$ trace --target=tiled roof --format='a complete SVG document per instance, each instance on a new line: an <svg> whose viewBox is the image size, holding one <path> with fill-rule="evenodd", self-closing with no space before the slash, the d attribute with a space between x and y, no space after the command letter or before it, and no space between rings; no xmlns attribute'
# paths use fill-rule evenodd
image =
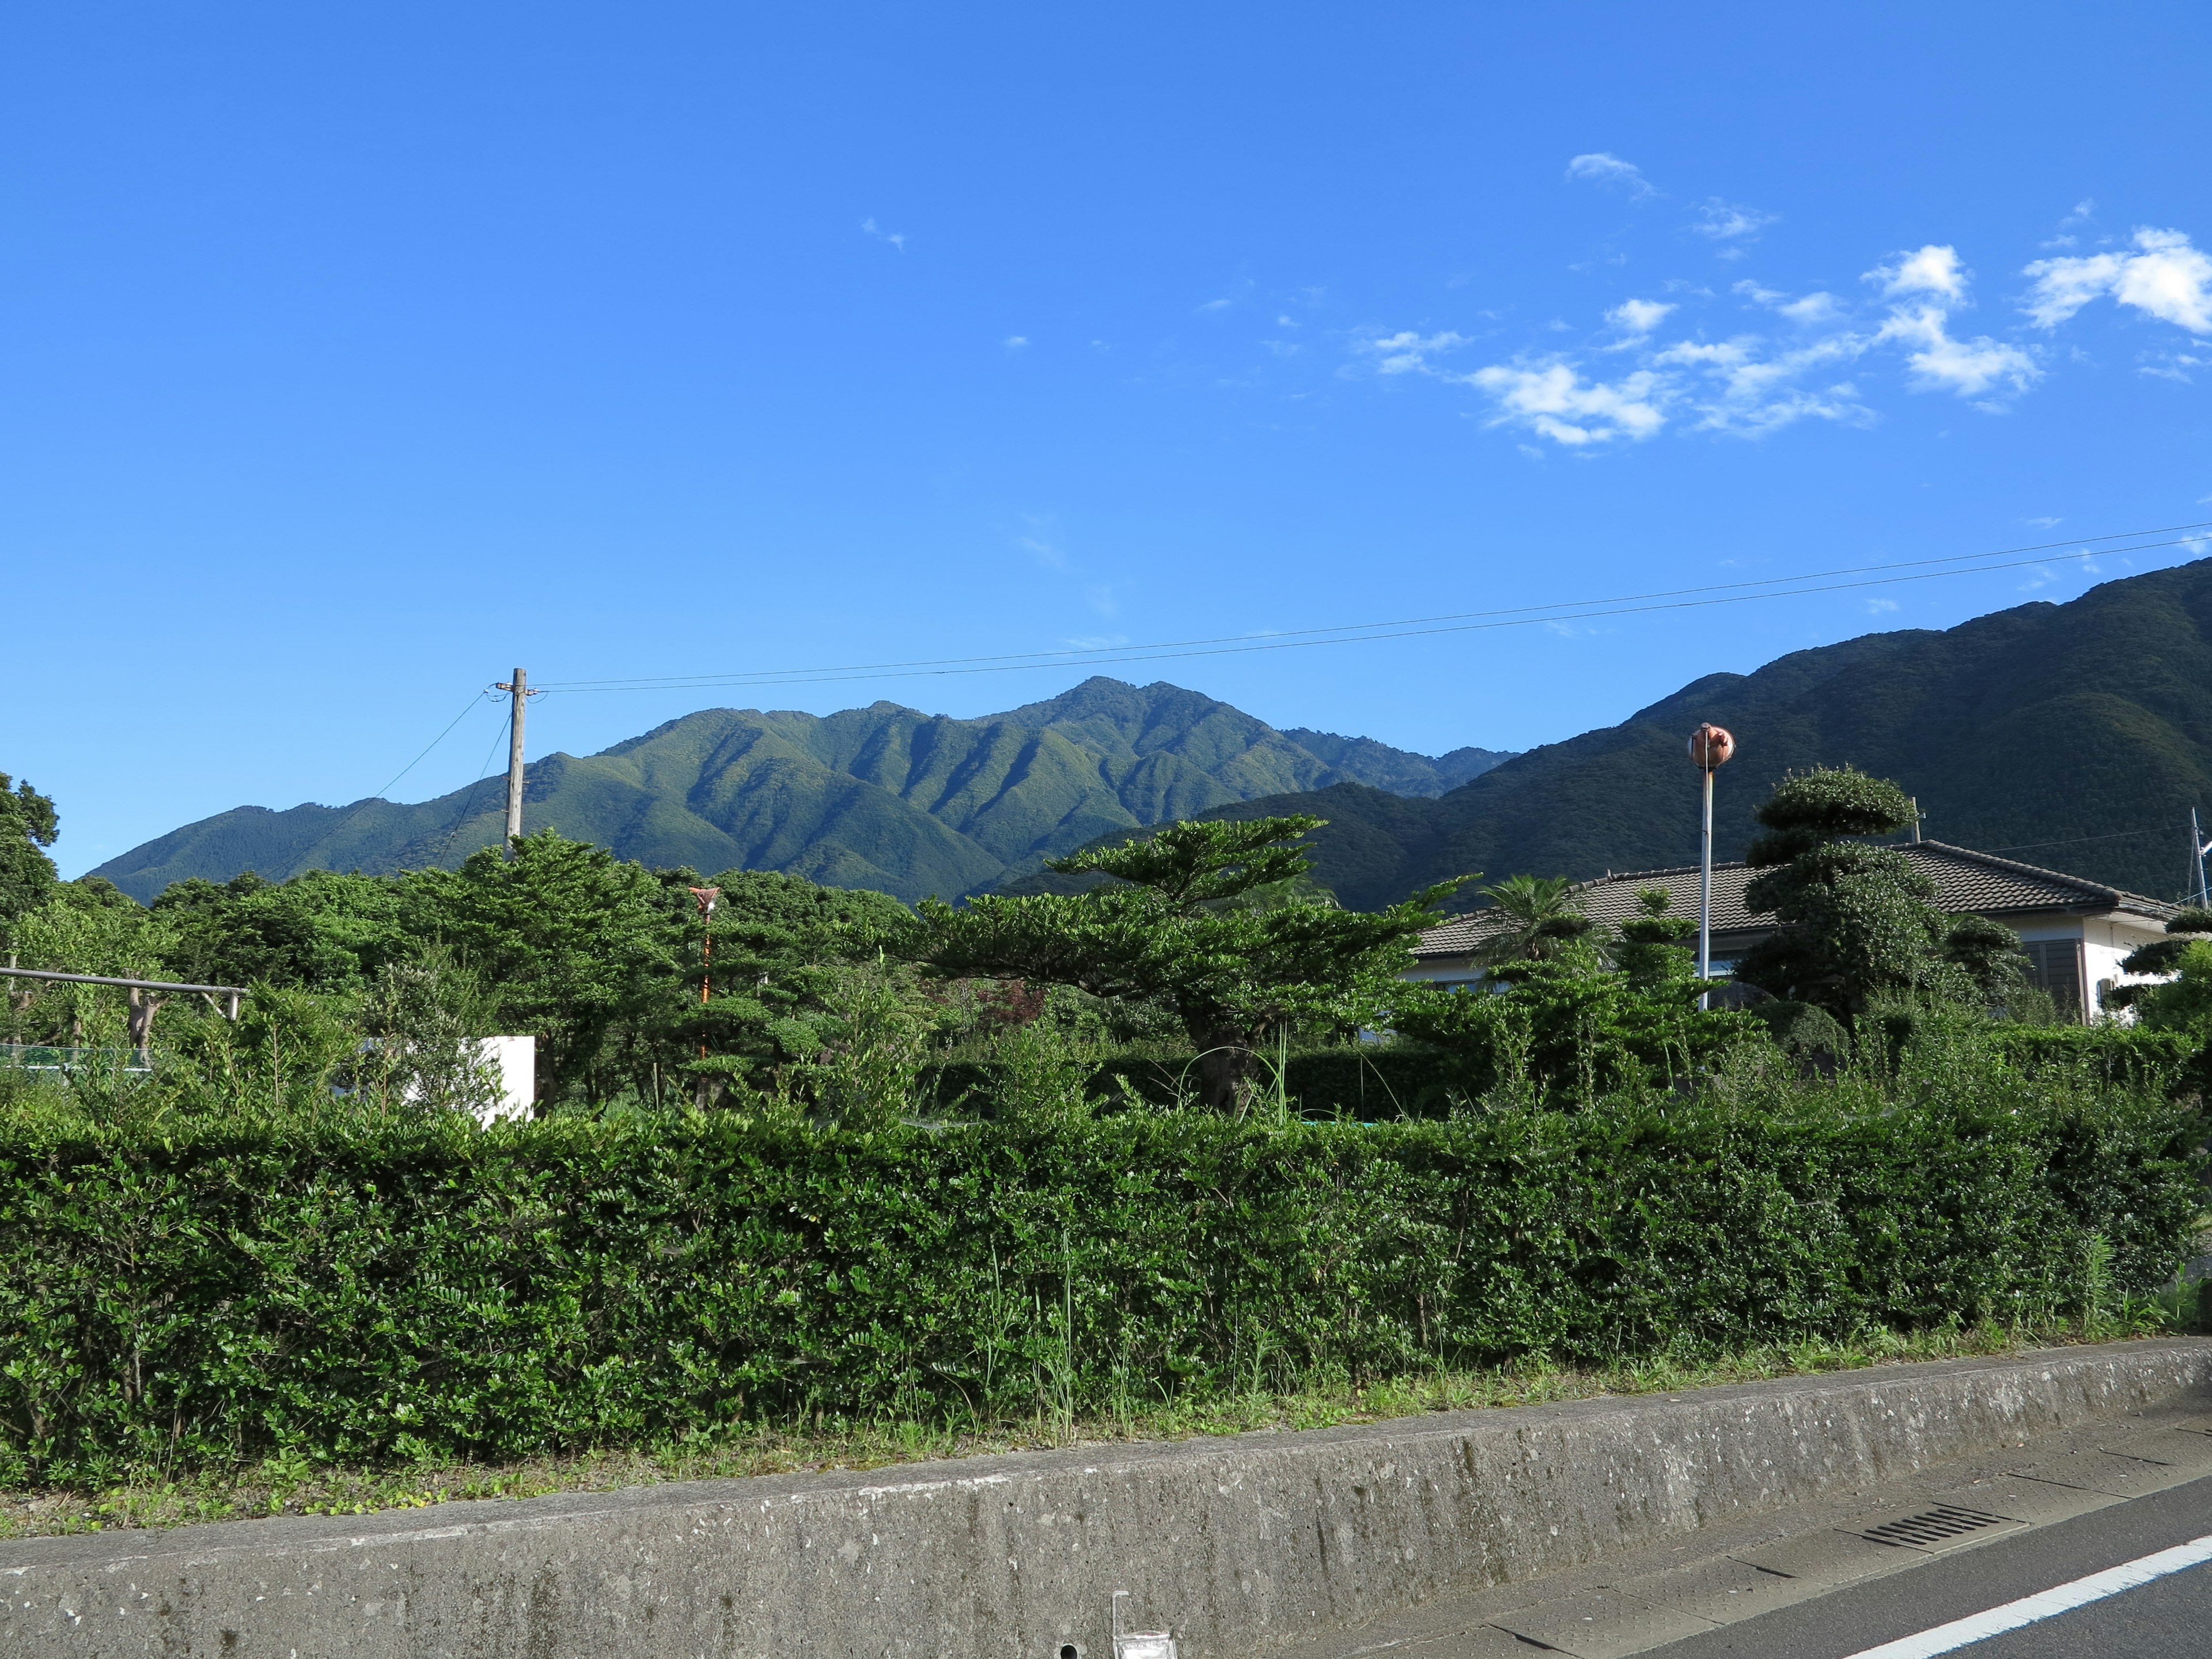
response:
<svg viewBox="0 0 2212 1659"><path fill-rule="evenodd" d="M1936 880L1938 905L1953 913L1972 912L1991 916L2057 910L2077 913L2125 912L2161 922L2177 912L2172 904L2067 874L1937 842L1923 842L1898 848ZM1616 925L1642 914L1638 890L1663 886L1670 895L1670 914L1695 918L1698 906L1699 870L1695 865L1613 874L1577 884L1571 890L1577 908L1601 924ZM1756 872L1739 861L1714 865L1712 926L1715 933L1766 929L1774 924L1771 916L1747 910L1743 893ZM1463 955L1470 951L1497 928L1493 913L1485 908L1456 917L1422 933L1416 957Z"/></svg>

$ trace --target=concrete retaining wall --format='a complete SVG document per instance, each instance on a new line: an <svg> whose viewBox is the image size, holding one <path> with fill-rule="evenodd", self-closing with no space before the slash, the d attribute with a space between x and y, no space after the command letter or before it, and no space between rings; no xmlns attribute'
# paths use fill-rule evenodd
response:
<svg viewBox="0 0 2212 1659"><path fill-rule="evenodd" d="M1429 1416L1352 1428L986 1457L880 1471L698 1483L349 1517L289 1519L0 1543L0 1653L45 1656L240 1656L241 1659L1109 1659L1108 1598L1121 1589L1130 1629L1172 1628L1186 1659L1237 1659L1455 1591L1506 1582L2024 1440L2035 1433L2212 1390L2212 1341L2173 1340L1873 1370L1648 1397Z"/></svg>

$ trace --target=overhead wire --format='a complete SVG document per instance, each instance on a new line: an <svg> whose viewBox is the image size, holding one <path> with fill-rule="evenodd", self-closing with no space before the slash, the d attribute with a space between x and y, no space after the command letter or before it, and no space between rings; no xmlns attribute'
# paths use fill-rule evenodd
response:
<svg viewBox="0 0 2212 1659"><path fill-rule="evenodd" d="M317 846L329 842L346 828L364 809L380 800L445 740L489 693L478 691L460 711L424 749L378 789L357 800L337 823L317 838ZM288 871L286 878L300 874L304 866L296 861Z"/></svg>
<svg viewBox="0 0 2212 1659"><path fill-rule="evenodd" d="M2202 539L2182 532L2212 529L2211 520L1933 559L1912 560L1606 598L1273 633L1259 639L1249 635L971 657L798 669L543 683L547 692L633 691L828 684L851 680L1024 672L1084 664L1097 665L1291 649L1569 622L1842 591L2196 544ZM2091 545L2112 541L2130 543L2119 547ZM1864 577L1862 580L1835 581L1834 577Z"/></svg>

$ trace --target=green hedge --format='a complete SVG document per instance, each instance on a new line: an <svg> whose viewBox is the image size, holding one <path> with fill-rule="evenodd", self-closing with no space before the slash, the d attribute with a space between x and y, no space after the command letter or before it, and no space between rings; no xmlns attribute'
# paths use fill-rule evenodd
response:
<svg viewBox="0 0 2212 1659"><path fill-rule="evenodd" d="M2173 1273L2197 1199L2188 1115L2161 1103L2039 1101L2016 1086L1969 1106L1875 1111L1733 1112L1709 1104L1272 1129L1202 1115L1134 1115L1048 1132L986 1125L871 1137L693 1120L630 1126L555 1121L492 1131L401 1128L314 1139L234 1135L168 1144L76 1143L0 1154L0 1481L85 1480L289 1450L359 1462L653 1442L744 1420L1062 1409L1540 1353L1575 1360L2067 1311L2080 1306L2092 1231L2108 1241L2112 1287L2148 1289Z"/></svg>
<svg viewBox="0 0 2212 1659"><path fill-rule="evenodd" d="M1455 1101L1479 1097L1486 1085L1480 1068L1450 1053L1408 1044L1296 1052L1288 1058L1286 1091L1295 1108L1307 1115L1373 1122L1396 1118L1436 1119L1449 1115ZM2062 1069L2085 1083L2212 1097L2212 1053L2187 1036L2114 1025L2041 1027L1999 1024L1988 1026L1981 1040L2014 1070L2031 1079ZM1195 1078L1189 1057L1132 1053L1109 1055L1098 1062L1087 1087L1095 1097L1119 1096L1122 1083L1154 1104L1172 1103L1179 1081ZM986 1060L960 1060L932 1066L922 1078L921 1097L940 1113L988 1116L988 1103L998 1096L997 1064Z"/></svg>
<svg viewBox="0 0 2212 1659"><path fill-rule="evenodd" d="M1286 1066L1286 1091L1296 1107L1309 1115L1340 1117L1368 1123L1401 1116L1440 1118L1449 1115L1452 1095L1470 1098L1482 1091L1480 1073L1455 1055L1407 1045L1293 1052ZM1094 1097L1119 1097L1123 1084L1155 1105L1174 1103L1179 1090L1195 1091L1197 1071L1190 1056L1131 1053L1109 1054L1097 1062L1086 1087ZM958 1060L932 1066L921 1079L921 1096L940 1111L988 1116L988 1103L999 1097L997 1063L988 1060Z"/></svg>

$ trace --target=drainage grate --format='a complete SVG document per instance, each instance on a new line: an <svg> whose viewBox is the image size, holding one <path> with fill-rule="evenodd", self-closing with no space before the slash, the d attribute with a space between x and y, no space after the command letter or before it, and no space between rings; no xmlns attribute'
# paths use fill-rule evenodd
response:
<svg viewBox="0 0 2212 1659"><path fill-rule="evenodd" d="M1929 1510L1862 1528L1861 1535L1882 1543L1926 1548L1942 1545L1966 1534L2004 1523L2004 1517L1949 1505L1938 1505Z"/></svg>

